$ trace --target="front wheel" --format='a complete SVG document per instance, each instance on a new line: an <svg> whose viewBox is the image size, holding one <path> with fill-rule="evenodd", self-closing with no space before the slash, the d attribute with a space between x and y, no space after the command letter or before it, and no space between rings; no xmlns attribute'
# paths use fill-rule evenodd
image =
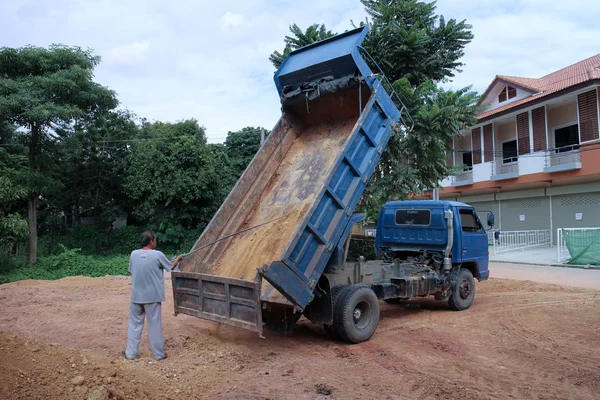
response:
<svg viewBox="0 0 600 400"><path fill-rule="evenodd" d="M379 305L377 297L373 291L369 287L357 285L353 285L342 293L338 301L334 310L334 325L340 337L345 341L352 343L360 343L369 340L376 330L379 319Z"/></svg>
<svg viewBox="0 0 600 400"><path fill-rule="evenodd" d="M458 275L455 287L453 289L448 301L451 309L457 311L462 311L468 309L471 305L474 299L476 290L474 277L469 269L461 268Z"/></svg>

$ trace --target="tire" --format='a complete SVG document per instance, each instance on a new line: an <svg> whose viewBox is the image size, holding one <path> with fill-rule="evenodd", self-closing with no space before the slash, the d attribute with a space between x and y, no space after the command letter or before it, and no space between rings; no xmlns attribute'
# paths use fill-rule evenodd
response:
<svg viewBox="0 0 600 400"><path fill-rule="evenodd" d="M332 305L332 310L335 312L337 300L339 299L342 292L351 287L348 285L339 285L331 289ZM323 326L326 333L331 340L337 341L341 339L337 332L337 330L334 324L329 325L325 323Z"/></svg>
<svg viewBox="0 0 600 400"><path fill-rule="evenodd" d="M352 285L340 295L334 310L334 324L338 334L342 340L355 344L369 340L376 330L379 319L379 303L376 295L369 287L360 285Z"/></svg>
<svg viewBox="0 0 600 400"><path fill-rule="evenodd" d="M451 309L457 311L462 311L468 309L471 305L474 299L476 291L475 281L471 271L465 268L461 268L457 278L456 284L451 293L448 302Z"/></svg>

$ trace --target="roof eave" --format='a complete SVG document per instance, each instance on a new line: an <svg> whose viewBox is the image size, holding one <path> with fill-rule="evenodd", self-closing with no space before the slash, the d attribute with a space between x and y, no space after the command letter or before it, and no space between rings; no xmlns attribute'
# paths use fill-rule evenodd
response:
<svg viewBox="0 0 600 400"><path fill-rule="evenodd" d="M558 91L554 92L550 94L541 96L537 99L532 101L526 102L504 110L497 113L492 114L481 119L477 119L477 124L484 123L494 119L520 110L525 108L529 108L535 105L579 90L588 86L596 85L600 85L600 79L591 79Z"/></svg>

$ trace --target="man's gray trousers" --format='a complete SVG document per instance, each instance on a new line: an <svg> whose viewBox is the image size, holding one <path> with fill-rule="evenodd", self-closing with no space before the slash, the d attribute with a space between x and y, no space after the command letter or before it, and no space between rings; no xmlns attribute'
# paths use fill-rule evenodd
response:
<svg viewBox="0 0 600 400"><path fill-rule="evenodd" d="M130 309L128 327L128 341L125 356L130 359L135 359L138 355L138 350L144 325L144 315L148 322L148 334L149 342L154 358L158 360L165 357L164 346L164 341L162 331L162 321L161 302L155 303L140 304L131 302Z"/></svg>

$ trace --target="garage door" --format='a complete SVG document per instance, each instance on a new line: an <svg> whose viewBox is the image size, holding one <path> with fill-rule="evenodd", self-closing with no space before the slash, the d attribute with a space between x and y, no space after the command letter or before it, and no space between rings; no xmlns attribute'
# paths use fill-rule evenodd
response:
<svg viewBox="0 0 600 400"><path fill-rule="evenodd" d="M556 228L563 228L590 227L600 227L600 192L588 193L552 196L553 224L553 235L556 240Z"/></svg>
<svg viewBox="0 0 600 400"><path fill-rule="evenodd" d="M548 197L535 197L528 198L504 200L500 201L501 205L502 231L531 230L551 229L550 218L550 202Z"/></svg>

